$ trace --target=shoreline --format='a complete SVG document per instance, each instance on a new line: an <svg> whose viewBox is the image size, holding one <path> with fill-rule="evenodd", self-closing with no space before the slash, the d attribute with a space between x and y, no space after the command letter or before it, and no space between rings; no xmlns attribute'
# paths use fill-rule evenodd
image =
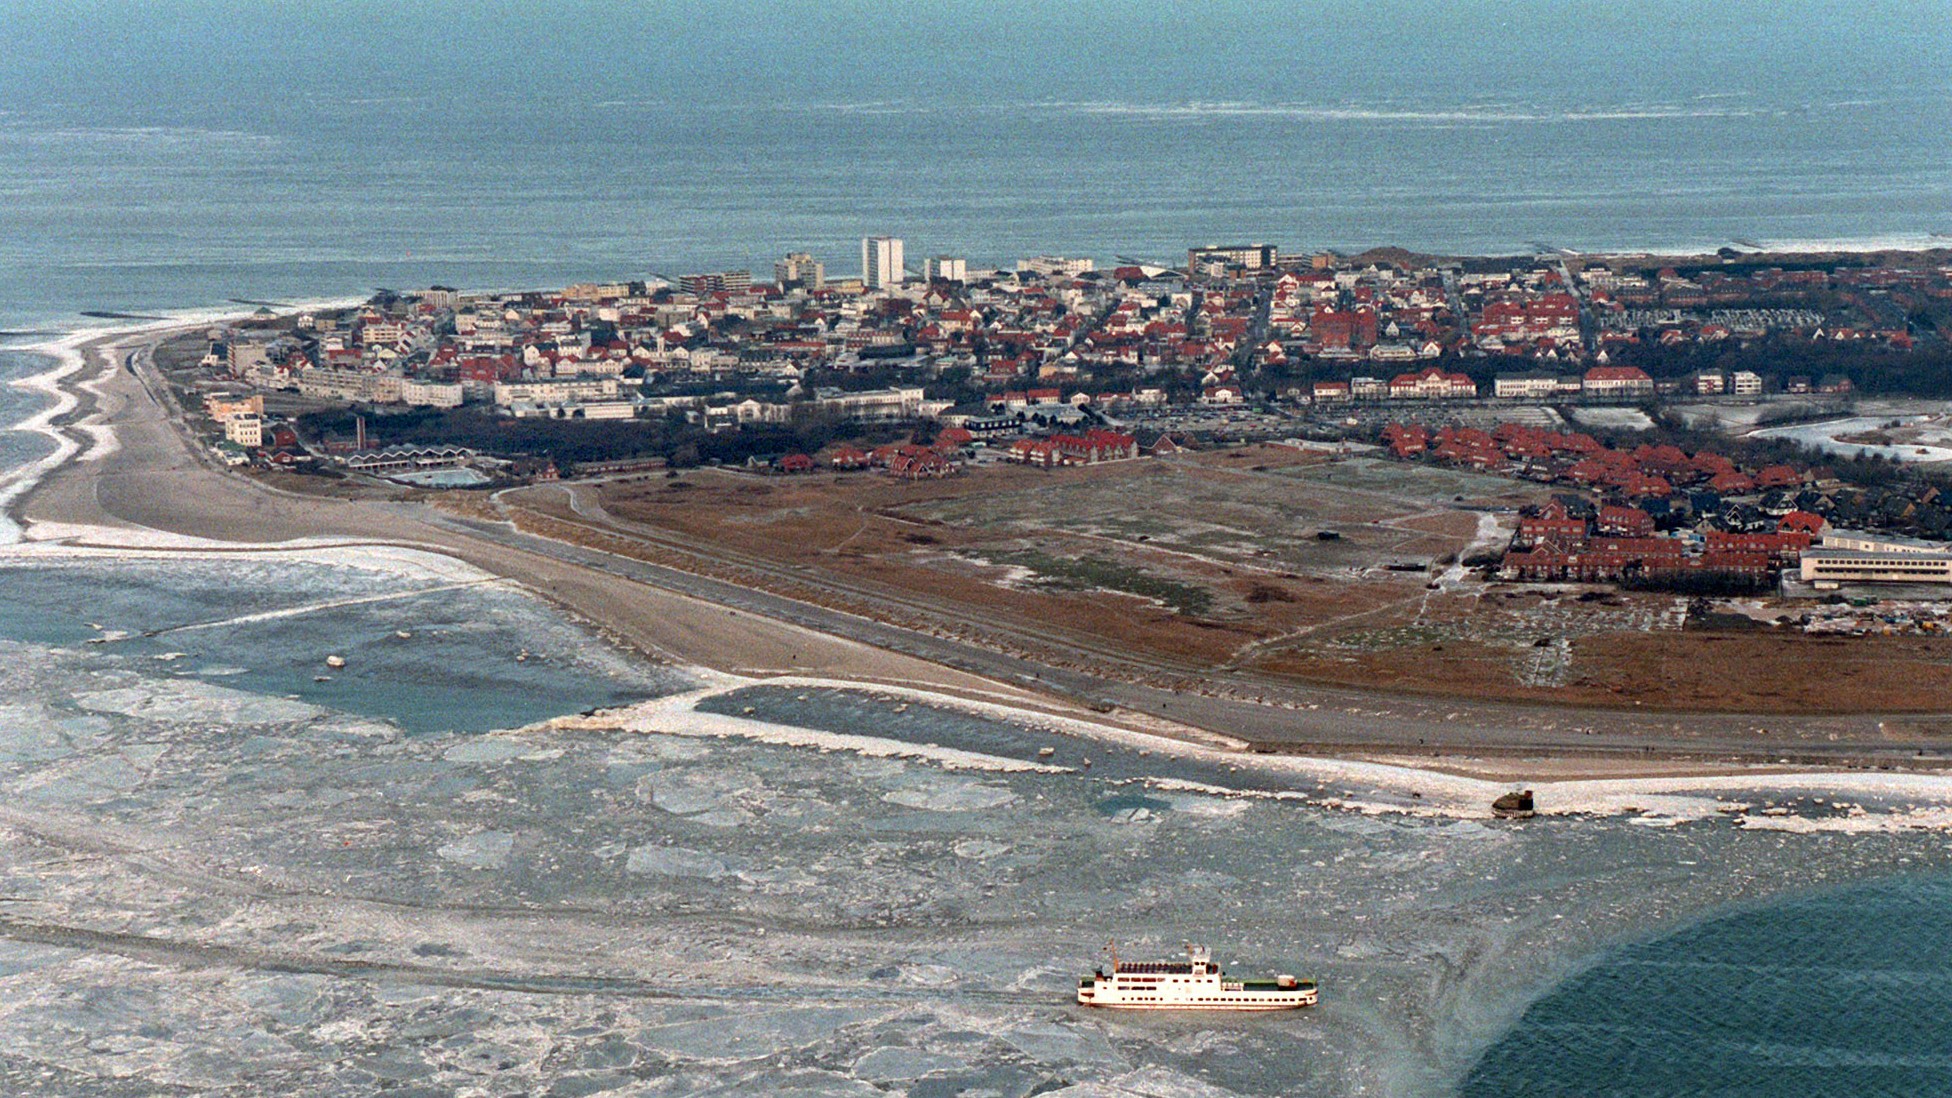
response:
<svg viewBox="0 0 1952 1098"><path fill-rule="evenodd" d="M1492 820L1491 802L1513 787L1505 781L1372 758L1244 755L1225 745L1162 737L1069 716L1035 714L1016 707L908 687L793 676L765 679L721 675L700 689L632 705L541 722L546 729L730 738L866 755L922 758L952 769L1088 774L1091 764L1025 759L877 734L836 732L696 709L700 701L751 688L851 690L974 715L1115 750L1236 768L1252 765L1257 773L1288 778L1288 790L1236 788L1161 774L1134 779L1153 788L1239 798L1289 800L1331 811L1455 820ZM1952 831L1952 775L1788 770L1600 777L1575 776L1532 783L1540 818L1607 817L1656 828L1728 818L1745 830L1809 833L1856 833L1923 829ZM1775 814L1777 799L1833 806L1821 812ZM1311 794L1294 787L1303 779L1335 790ZM1874 807L1838 799L1839 795L1872 799Z"/></svg>
<svg viewBox="0 0 1952 1098"><path fill-rule="evenodd" d="M11 350L50 358L54 363L48 370L10 381L12 387L44 393L52 399L48 407L6 429L44 435L54 441L55 451L9 474L0 488L0 545L17 541L26 534L18 515L20 505L45 477L77 455L80 446L54 423L79 407L83 398L61 383L87 368L85 348L91 341L75 332L65 336Z"/></svg>
<svg viewBox="0 0 1952 1098"><path fill-rule="evenodd" d="M1074 707L1044 695L805 628L720 607L495 543L387 504L299 495L219 471L185 448L180 423L157 403L147 385L119 364L127 352L215 319L200 317L115 331L76 333L63 338L70 350L54 368L19 381L60 390L61 405L33 418L33 429L57 438L61 459L42 462L16 476L4 514L21 528L21 537L0 547L0 556L48 558L71 552L138 555L319 553L386 547L437 557L509 581L626 647L665 662L771 675L846 668L850 678L870 686L893 682L925 682L946 692L1013 699L1031 710L1071 711ZM679 635L676 648L624 622L633 613ZM186 476L199 479L194 495L147 490L154 481L177 487ZM115 444L83 448L67 432L102 433ZM700 649L722 647L728 658L711 662L690 658ZM16 349L47 354L45 344ZM602 596L632 595L613 604Z"/></svg>
<svg viewBox="0 0 1952 1098"><path fill-rule="evenodd" d="M579 566L491 544L372 503L293 496L209 468L182 450L179 426L119 362L133 346L208 320L63 337L69 355L45 373L21 380L60 394L56 406L29 420L61 440L59 454L7 486L5 515L22 526L20 540L0 553L18 559L106 555L129 557L255 553L307 555L389 550L431 555L514 583L613 641L648 657L758 685L810 683L911 694L918 702L1032 722L1061 721L1075 734L1127 739L1155 751L1208 751L1256 772L1305 774L1324 781L1359 775L1390 794L1381 800L1359 798L1323 806L1361 811L1404 811L1392 798L1447 788L1447 814L1483 816L1491 798L1521 782L1547 792L1548 814L1628 814L1652 798L1675 795L1691 802L1657 809L1649 820L1702 819L1715 812L1708 790L1763 797L1779 790L1854 790L1912 798L1940 814L1912 825L1952 826L1952 775L1841 770L1812 763L1788 766L1665 756L1659 746L1633 759L1590 758L1542 750L1528 757L1501 756L1460 743L1430 757L1375 744L1340 753L1310 744L1305 754L1255 754L1248 741L1122 709L1110 717L1035 691L781 620L770 620L615 576L581 577L596 601L566 592L561 579ZM155 526L119 513L98 492L103 464L153 473L156 464L204 477L216 491L266 513L301 509L300 536L244 537L236 525L212 521L209 511L160 503L171 522ZM634 628L631 617L659 603L652 629ZM663 614L702 619L673 631ZM117 424L147 401L155 415ZM724 657L710 662L695 657L703 646ZM633 603L611 601L625 590L640 597ZM72 430L92 437L86 446L67 435ZM177 448L175 455L156 451L160 441ZM801 648L822 650L803 662Z"/></svg>

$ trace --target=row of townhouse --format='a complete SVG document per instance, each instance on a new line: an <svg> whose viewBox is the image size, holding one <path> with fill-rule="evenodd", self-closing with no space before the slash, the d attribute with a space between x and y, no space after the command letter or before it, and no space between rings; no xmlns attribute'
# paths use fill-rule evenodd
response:
<svg viewBox="0 0 1952 1098"><path fill-rule="evenodd" d="M1609 448L1588 434L1554 432L1512 423L1501 424L1493 430L1447 426L1434 430L1419 424L1392 423L1383 427L1382 442L1393 456L1405 459L1429 457L1546 482L1567 484L1626 498L1663 500L1680 492L1706 491L1718 497L1797 490L1828 475L1787 465L1770 465L1745 473L1728 457L1705 450L1690 455L1676 446L1644 444L1628 451Z"/></svg>
<svg viewBox="0 0 1952 1098"><path fill-rule="evenodd" d="M1776 569L1795 567L1826 527L1820 516L1794 511L1784 516L1775 531L1732 531L1713 529L1667 536L1655 535L1652 515L1637 508L1606 504L1590 516L1575 514L1561 501L1556 500L1521 516L1515 536L1501 564L1501 573L1510 580L1600 582L1637 578L1670 580L1703 575L1731 576L1759 583Z"/></svg>
<svg viewBox="0 0 1952 1098"><path fill-rule="evenodd" d="M1093 429L1079 434L1059 434L1041 438L1024 438L1011 443L1004 453L1008 460L1035 467L1050 468L1068 465L1087 465L1110 461L1134 459L1141 456L1136 436L1121 432Z"/></svg>

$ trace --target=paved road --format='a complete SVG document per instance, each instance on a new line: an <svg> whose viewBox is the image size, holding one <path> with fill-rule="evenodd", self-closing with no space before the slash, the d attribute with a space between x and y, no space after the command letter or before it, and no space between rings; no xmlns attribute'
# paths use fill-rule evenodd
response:
<svg viewBox="0 0 1952 1098"><path fill-rule="evenodd" d="M1582 294L1566 259L1562 255L1558 261L1558 268L1564 281L1566 290L1576 301L1578 308L1578 321L1581 333L1582 346L1589 352L1595 349L1597 340L1597 319L1586 297Z"/></svg>

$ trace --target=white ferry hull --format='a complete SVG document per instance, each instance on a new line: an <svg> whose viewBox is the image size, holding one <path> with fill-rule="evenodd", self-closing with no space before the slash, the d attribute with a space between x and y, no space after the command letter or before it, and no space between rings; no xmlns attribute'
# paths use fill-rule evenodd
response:
<svg viewBox="0 0 1952 1098"><path fill-rule="evenodd" d="M1319 997L1315 983L1287 975L1256 979L1229 978L1211 961L1210 950L1188 945L1188 962L1132 963L1119 961L1114 953L1111 972L1100 970L1078 982L1077 1001L1080 1005L1105 1009L1134 1010L1240 1011L1273 1011L1298 1009L1314 1005Z"/></svg>
<svg viewBox="0 0 1952 1098"><path fill-rule="evenodd" d="M1172 1003L1096 1002L1080 997L1080 1004L1100 1009L1121 1010L1245 1011L1254 1012L1293 1010L1313 1005L1315 1000L1274 1003Z"/></svg>

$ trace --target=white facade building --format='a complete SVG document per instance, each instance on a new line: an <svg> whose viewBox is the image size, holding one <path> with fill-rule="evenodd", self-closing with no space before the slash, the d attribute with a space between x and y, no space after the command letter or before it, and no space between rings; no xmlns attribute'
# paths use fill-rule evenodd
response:
<svg viewBox="0 0 1952 1098"><path fill-rule="evenodd" d="M1096 265L1092 259L1045 255L1032 257L1019 261L1017 268L1019 272L1047 277L1071 277L1093 271Z"/></svg>
<svg viewBox="0 0 1952 1098"><path fill-rule="evenodd" d="M926 279L961 282L967 280L967 261L961 258L946 256L935 256L924 261L924 275Z"/></svg>
<svg viewBox="0 0 1952 1098"><path fill-rule="evenodd" d="M408 405L441 408L454 408L463 403L465 392L463 384L420 381L408 379L402 383L402 401Z"/></svg>
<svg viewBox="0 0 1952 1098"><path fill-rule="evenodd" d="M1550 399L1558 393L1558 378L1552 374L1538 373L1499 373L1494 380L1493 395L1500 399Z"/></svg>
<svg viewBox="0 0 1952 1098"><path fill-rule="evenodd" d="M497 405L508 407L518 402L532 404L561 404L618 400L620 393L618 381L613 377L583 379L558 379L524 382L497 382L494 387L494 400Z"/></svg>
<svg viewBox="0 0 1952 1098"><path fill-rule="evenodd" d="M864 238L862 242L862 282L865 289L871 291L885 289L901 285L905 279L903 242L900 238L878 236Z"/></svg>
<svg viewBox="0 0 1952 1098"><path fill-rule="evenodd" d="M810 291L819 291L825 288L825 266L809 254L796 252L790 253L774 264L774 282L783 288L796 285Z"/></svg>
<svg viewBox="0 0 1952 1098"><path fill-rule="evenodd" d="M258 415L235 415L224 421L225 438L236 445L255 449L263 444L263 421Z"/></svg>
<svg viewBox="0 0 1952 1098"><path fill-rule="evenodd" d="M300 369L297 388L301 395L313 399L336 400L377 404L401 402L404 383L403 376L396 374L379 374L356 370L322 367Z"/></svg>

